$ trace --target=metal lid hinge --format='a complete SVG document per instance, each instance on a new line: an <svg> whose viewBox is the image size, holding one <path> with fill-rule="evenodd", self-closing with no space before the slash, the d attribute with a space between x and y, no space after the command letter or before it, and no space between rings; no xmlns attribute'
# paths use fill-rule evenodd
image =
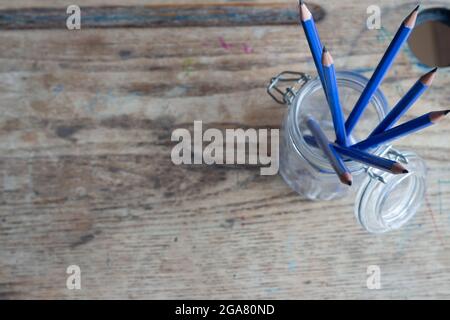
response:
<svg viewBox="0 0 450 320"><path fill-rule="evenodd" d="M300 72L288 71L284 71L279 74L271 79L269 84L267 88L267 92L277 103L282 104L290 105L293 101L304 84L310 80L311 76L305 73ZM279 86L283 83L285 86Z"/></svg>

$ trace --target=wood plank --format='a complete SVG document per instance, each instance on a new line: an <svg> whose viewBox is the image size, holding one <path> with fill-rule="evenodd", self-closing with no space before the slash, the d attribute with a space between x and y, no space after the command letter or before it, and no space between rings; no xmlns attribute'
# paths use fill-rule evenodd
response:
<svg viewBox="0 0 450 320"><path fill-rule="evenodd" d="M19 298L73 299L124 298L258 299L327 298L450 298L450 169L447 162L450 146L443 140L450 132L448 120L395 144L397 148L417 151L426 161L429 169L427 200L412 222L403 229L381 236L369 235L358 226L353 213L354 197L328 202L303 201L277 176L260 176L258 166L173 165L169 158L173 145L170 136L175 128L186 128L192 133L193 120L203 120L205 128L279 128L286 109L273 102L264 91L269 78L283 70L297 70L315 75L314 66L301 28L293 25L270 26L84 29L72 32L63 29L5 30L0 33L0 264L0 297L6 299ZM353 13L349 16L327 14L318 27L323 40L331 50L338 70L351 70L369 76L411 3L382 2L382 30L367 30L364 25L367 7L372 2L341 0L339 5ZM405 49L400 54L381 87L392 106L426 69ZM450 72L449 68L440 70L432 86L408 113L407 120L433 109L445 108L449 98ZM82 290L67 290L65 269L72 264L80 265L82 272ZM367 290L366 271L369 264L381 267L381 290ZM328 14L338 6L336 1L318 2ZM16 1L9 6L38 7L35 1ZM114 3L95 0L83 3L92 6ZM42 7L54 7L53 1L42 1Z"/></svg>
<svg viewBox="0 0 450 320"><path fill-rule="evenodd" d="M193 4L173 5L124 6L82 7L82 22L83 28L108 28L112 27L119 28L123 27L144 28L167 27L194 27L231 26L266 25L281 25L298 24L298 9L296 5L291 3L267 3L233 2L234 3L211 4ZM68 16L63 8L28 8L24 9L12 9L0 10L0 29L58 29L64 27ZM322 20L325 14L322 8L314 4L310 4L310 9L316 21Z"/></svg>

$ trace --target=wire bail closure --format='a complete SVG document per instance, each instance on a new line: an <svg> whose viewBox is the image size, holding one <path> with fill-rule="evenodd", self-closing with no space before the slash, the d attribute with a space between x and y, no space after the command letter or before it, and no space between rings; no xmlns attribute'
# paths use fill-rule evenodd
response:
<svg viewBox="0 0 450 320"><path fill-rule="evenodd" d="M293 101L302 87L311 79L311 76L305 73L301 72L287 71L283 71L276 76L271 79L269 84L267 87L267 92L277 103L282 104L290 105ZM279 87L279 83L286 83L286 86ZM293 84L290 87L289 84Z"/></svg>
<svg viewBox="0 0 450 320"><path fill-rule="evenodd" d="M401 162L405 164L408 164L408 160L406 156L405 156L397 150L393 148L392 149L392 145L389 145L385 151L384 150L383 155L387 155L392 160ZM383 176L375 173L374 172L372 167L365 167L365 170L369 177L372 179L378 180L384 184L386 184L386 181Z"/></svg>

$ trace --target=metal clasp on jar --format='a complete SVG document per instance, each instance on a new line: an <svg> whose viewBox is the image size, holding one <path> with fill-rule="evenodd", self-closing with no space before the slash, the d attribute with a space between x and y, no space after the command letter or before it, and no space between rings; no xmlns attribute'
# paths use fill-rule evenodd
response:
<svg viewBox="0 0 450 320"><path fill-rule="evenodd" d="M277 103L282 104L290 105L300 90L311 78L311 76L305 73L300 72L288 71L284 71L279 74L271 79L269 84L267 88L267 92ZM281 82L285 84L285 86L280 87Z"/></svg>
<svg viewBox="0 0 450 320"><path fill-rule="evenodd" d="M397 150L391 147L393 146L389 145L385 151L384 150L383 155L385 155L390 159L394 161L403 162L401 163L407 164L408 160L406 156L405 156ZM386 184L386 182L383 176L378 174L374 172L372 167L366 167L365 170L370 178L373 179L377 180L385 184Z"/></svg>

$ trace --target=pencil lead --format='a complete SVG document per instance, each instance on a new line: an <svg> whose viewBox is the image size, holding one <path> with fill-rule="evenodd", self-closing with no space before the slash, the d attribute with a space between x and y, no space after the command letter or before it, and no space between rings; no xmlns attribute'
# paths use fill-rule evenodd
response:
<svg viewBox="0 0 450 320"><path fill-rule="evenodd" d="M300 0L299 3L299 8L300 16L302 21L306 21L312 18L312 14L311 13L304 2Z"/></svg>
<svg viewBox="0 0 450 320"><path fill-rule="evenodd" d="M404 21L404 25L409 28L412 29L414 26L417 18L418 12L418 8L419 10L420 5L417 5L405 19Z"/></svg>
<svg viewBox="0 0 450 320"><path fill-rule="evenodd" d="M427 86L430 86L434 79L436 74L437 68L436 66L435 68L434 68L425 74L420 78L421 83Z"/></svg>
<svg viewBox="0 0 450 320"><path fill-rule="evenodd" d="M401 174L408 173L408 170L399 163L397 162L393 164L391 168L392 173L397 174Z"/></svg>
<svg viewBox="0 0 450 320"><path fill-rule="evenodd" d="M349 172L345 172L339 176L340 181L345 184L351 186L352 184L352 177L350 173Z"/></svg>
<svg viewBox="0 0 450 320"><path fill-rule="evenodd" d="M333 59L331 55L325 46L323 48L322 58L322 62L321 60L323 66L329 66L333 64Z"/></svg>
<svg viewBox="0 0 450 320"><path fill-rule="evenodd" d="M431 122L435 123L443 119L450 111L450 109L448 110L438 111L434 111L429 113L429 118Z"/></svg>

